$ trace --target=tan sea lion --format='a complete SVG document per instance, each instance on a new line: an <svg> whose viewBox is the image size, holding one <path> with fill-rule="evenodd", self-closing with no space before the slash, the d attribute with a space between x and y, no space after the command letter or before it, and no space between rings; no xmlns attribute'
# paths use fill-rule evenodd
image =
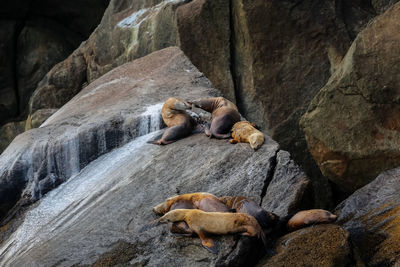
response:
<svg viewBox="0 0 400 267"><path fill-rule="evenodd" d="M310 209L312 210L307 210L301 211L297 213L288 221L287 226L288 224L288 229L293 231L310 225L322 223L330 223L336 220L337 216L333 214L328 211L321 209Z"/></svg>
<svg viewBox="0 0 400 267"><path fill-rule="evenodd" d="M267 229L274 227L279 220L279 216L273 213L266 211L259 206L255 201L250 198L243 196L224 196L219 198L228 208L236 210L236 212L241 213L246 213L256 218L256 219L262 228Z"/></svg>
<svg viewBox="0 0 400 267"><path fill-rule="evenodd" d="M243 142L249 143L251 147L255 150L257 150L264 142L264 134L260 131L256 129L254 124L250 122L246 121L241 121L234 124L232 130L232 137L233 138L228 141L233 144Z"/></svg>
<svg viewBox="0 0 400 267"><path fill-rule="evenodd" d="M179 195L168 198L163 202L157 205L153 208L153 212L159 215L162 215L174 208L176 209L176 205L187 205L195 209L199 209L208 212L229 212L229 208L222 202L221 202L219 198L212 194L203 192L194 192L196 193L191 193Z"/></svg>
<svg viewBox="0 0 400 267"><path fill-rule="evenodd" d="M161 222L179 222L184 221L192 231L196 233L202 241L202 245L210 251L217 254L217 249L212 239L206 235L213 234L219 235L240 233L241 235L254 236L258 237L265 241L265 236L260 226L257 221L253 216L243 213L208 212L196 209L177 209L168 212L158 220Z"/></svg>
<svg viewBox="0 0 400 267"><path fill-rule="evenodd" d="M194 193L179 195L168 198L164 202L157 205L153 208L153 212L161 216L171 210L178 209L199 209L204 211L213 212L229 212L229 208L216 197L216 196L209 193L199 192ZM170 231L175 234L187 236L190 236L194 234L190 229L185 222L179 222L170 224Z"/></svg>
<svg viewBox="0 0 400 267"><path fill-rule="evenodd" d="M230 138L231 134L230 133L232 127L236 122L240 121L241 117L235 104L228 100L223 97L215 97L211 98L204 98L190 102L193 105L211 113L212 117L211 121L211 125L206 127L205 130L206 135L210 137L214 137L219 139Z"/></svg>
<svg viewBox="0 0 400 267"><path fill-rule="evenodd" d="M189 135L190 135L197 125L194 119L185 111L191 108L191 104L180 99L176 98L169 98L164 104L161 111L161 114L164 122L168 127L165 131L162 136L159 140L152 141L148 141L148 143L156 144L161 145L166 145L176 141Z"/></svg>

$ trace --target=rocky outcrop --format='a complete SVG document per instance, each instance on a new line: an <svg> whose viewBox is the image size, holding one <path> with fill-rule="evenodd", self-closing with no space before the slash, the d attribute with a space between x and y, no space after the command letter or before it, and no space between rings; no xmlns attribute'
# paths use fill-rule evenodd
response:
<svg viewBox="0 0 400 267"><path fill-rule="evenodd" d="M267 257L256 266L339 266L365 266L358 260L358 256L354 254L348 232L339 226L335 225L317 225L293 232L284 236L277 241L273 249L276 254L271 257Z"/></svg>
<svg viewBox="0 0 400 267"><path fill-rule="evenodd" d="M63 60L86 39L98 24L108 3L107 0L62 1L39 1L19 0L2 6L0 13L0 35L2 42L0 49L0 78L1 86L0 91L1 95L0 106L0 126L6 121L19 120L27 114L28 108L27 104L38 83L49 70L57 63Z"/></svg>
<svg viewBox="0 0 400 267"><path fill-rule="evenodd" d="M160 134L160 112L163 101L172 96L179 96L185 99L193 99L220 94L202 74L190 62L178 48L174 47L156 52L115 69L93 82L47 120L40 128L31 130L17 137L0 157L1 180L0 184L2 203L8 200L11 185L16 192L24 190L23 197L31 201L41 197L48 192L24 217L24 221L19 227L0 247L0 265L54 265L117 264L206 266L212 265L239 266L245 264L254 264L266 252L260 241L254 238L228 235L215 237L220 253L213 255L203 248L198 238L175 237L170 234L167 225L159 225L139 234L139 229L156 218L150 209L171 195L202 191L220 195L244 195L252 198L258 203L271 203L266 198L280 196L281 205L268 207L270 211L283 214L299 210L311 195L306 194L309 180L291 160L287 152L279 150L279 145L267 135L264 145L256 152L246 143L233 145L225 140L209 139L203 134L197 134L166 146L159 146L145 143ZM285 191L287 184L294 185L289 191ZM50 190L62 182L56 189Z"/></svg>
<svg viewBox="0 0 400 267"><path fill-rule="evenodd" d="M396 168L385 172L381 174L372 182L357 191L337 207L338 221L350 234L352 240L359 249L361 258L371 266L397 266L400 262L400 197L399 193L400 187L400 169Z"/></svg>
<svg viewBox="0 0 400 267"><path fill-rule="evenodd" d="M0 151L2 151L6 149L6 148L16 136L25 131L25 121L20 121L22 122L11 122L7 123L0 127Z"/></svg>
<svg viewBox="0 0 400 267"><path fill-rule="evenodd" d="M400 113L398 102L400 95L399 85L400 81L398 74L400 70L397 59L394 55L400 53L398 28L400 19L400 5L397 4L382 15L378 17L359 34L343 60L339 68L313 100L301 122L306 136L309 149L324 175L341 186L344 190L351 192L369 182L382 171L398 166L400 162L400 152L399 148L400 136L399 123Z"/></svg>

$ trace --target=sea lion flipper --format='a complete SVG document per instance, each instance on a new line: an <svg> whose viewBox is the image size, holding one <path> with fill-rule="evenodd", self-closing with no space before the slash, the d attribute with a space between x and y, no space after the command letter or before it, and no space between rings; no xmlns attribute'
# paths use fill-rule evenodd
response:
<svg viewBox="0 0 400 267"><path fill-rule="evenodd" d="M205 236L203 232L199 231L195 233L197 233L201 241L203 246L209 251L214 254L217 254L218 252L218 248L216 244L214 243L213 239Z"/></svg>
<svg viewBox="0 0 400 267"><path fill-rule="evenodd" d="M234 139L230 139L229 141L231 144L235 144L239 142L238 141Z"/></svg>
<svg viewBox="0 0 400 267"><path fill-rule="evenodd" d="M143 232L148 230L149 229L153 228L161 224L161 223L159 219L155 219L157 220L154 220L147 224L143 226L139 229L139 233L143 233Z"/></svg>

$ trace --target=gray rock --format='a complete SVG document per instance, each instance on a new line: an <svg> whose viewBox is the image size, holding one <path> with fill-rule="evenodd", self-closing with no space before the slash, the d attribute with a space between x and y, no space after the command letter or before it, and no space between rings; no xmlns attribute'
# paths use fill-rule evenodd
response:
<svg viewBox="0 0 400 267"><path fill-rule="evenodd" d="M167 225L159 225L139 234L141 227L157 218L152 212L152 207L171 195L202 191L218 195L242 195L250 197L260 203L264 201L269 177L278 177L282 185L293 184L291 194L285 193L279 200L290 204L280 206L279 212L285 213L297 203L293 203L294 196L304 195L304 187L296 185L309 183L295 164L289 160L288 152L280 151L277 143L267 136L264 145L256 152L246 143L233 145L225 140L209 139L203 134L197 134L165 146L147 145L146 140L155 138L160 132L152 132L160 127L160 104L170 96L179 96L186 99L220 95L209 82L189 61L179 49L174 47L162 50L117 68L92 83L46 121L40 128L29 131L19 136L0 157L0 168L2 175L0 187L2 198L12 184L16 190L24 191L25 197L32 200L42 197L24 216L24 220L18 228L0 247L0 265L50 265L59 264L64 266L92 264L127 264L143 266L177 265L190 266L241 266L245 264L254 264L266 252L261 242L255 238L230 235L215 237L220 253L212 254L203 248L198 238L175 237L170 234ZM50 191L54 187L61 182L65 183ZM276 158L277 168L273 163Z"/></svg>
<svg viewBox="0 0 400 267"><path fill-rule="evenodd" d="M335 213L338 215L338 221L350 234L352 240L360 250L360 254L364 261L370 264L370 266L394 266L400 264L400 240L399 236L400 218L400 197L399 193L400 189L400 168L396 168L385 172L379 175L374 181L358 190L338 206Z"/></svg>

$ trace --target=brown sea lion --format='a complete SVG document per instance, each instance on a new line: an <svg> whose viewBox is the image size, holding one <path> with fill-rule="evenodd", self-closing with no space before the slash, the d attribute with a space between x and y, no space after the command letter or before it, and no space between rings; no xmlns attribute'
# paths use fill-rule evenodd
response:
<svg viewBox="0 0 400 267"><path fill-rule="evenodd" d="M233 138L228 141L233 144L243 142L249 143L251 147L255 150L256 150L261 147L261 146L264 142L264 134L260 131L256 129L254 124L250 122L246 121L241 121L234 124L232 130L232 137Z"/></svg>
<svg viewBox="0 0 400 267"><path fill-rule="evenodd" d="M256 218L256 219L262 228L267 229L274 227L279 220L279 216L275 215L274 213L268 212L263 209L253 200L247 197L243 196L224 196L219 198L227 207L231 209L235 209L239 213L246 213Z"/></svg>
<svg viewBox="0 0 400 267"><path fill-rule="evenodd" d="M229 208L222 202L221 202L219 198L212 194L203 192L194 192L196 193L191 193L179 195L168 198L163 202L157 205L153 208L153 212L157 214L162 215L166 213L178 205L186 205L191 207L194 209L198 209L209 212L229 212Z"/></svg>
<svg viewBox="0 0 400 267"><path fill-rule="evenodd" d="M310 209L312 210L307 210L301 211L297 213L288 221L287 226L288 224L288 229L292 231L295 230L311 225L322 223L330 223L336 220L337 216L333 214L328 211L321 209Z"/></svg>
<svg viewBox="0 0 400 267"><path fill-rule="evenodd" d="M167 199L153 208L153 212L161 216L171 210L178 209L199 209L204 211L213 212L229 212L229 208L223 203L215 196L209 193L199 192L194 193L186 194L174 196ZM170 224L170 231L175 234L187 236L190 236L194 234L190 229L185 222L176 223Z"/></svg>
<svg viewBox="0 0 400 267"><path fill-rule="evenodd" d="M192 231L196 233L202 241L202 245L210 251L217 254L217 249L213 241L207 234L214 234L218 235L240 233L241 235L254 236L261 238L264 242L265 236L260 226L257 221L253 216L243 213L208 212L196 209L177 209L168 212L158 220L161 222L179 222L184 221Z"/></svg>
<svg viewBox="0 0 400 267"><path fill-rule="evenodd" d="M156 144L161 145L166 145L176 141L189 135L190 135L197 125L194 119L185 111L191 108L191 104L180 99L176 98L169 98L164 104L161 111L161 114L164 122L168 127L165 131L162 136L159 140L152 141L148 141L148 143Z"/></svg>
<svg viewBox="0 0 400 267"><path fill-rule="evenodd" d="M213 98L204 98L190 102L193 105L211 113L212 117L210 126L206 126L205 131L206 135L210 137L214 137L219 139L230 138L231 134L230 133L232 127L236 122L240 121L241 117L235 104L228 100L223 97L215 97Z"/></svg>

